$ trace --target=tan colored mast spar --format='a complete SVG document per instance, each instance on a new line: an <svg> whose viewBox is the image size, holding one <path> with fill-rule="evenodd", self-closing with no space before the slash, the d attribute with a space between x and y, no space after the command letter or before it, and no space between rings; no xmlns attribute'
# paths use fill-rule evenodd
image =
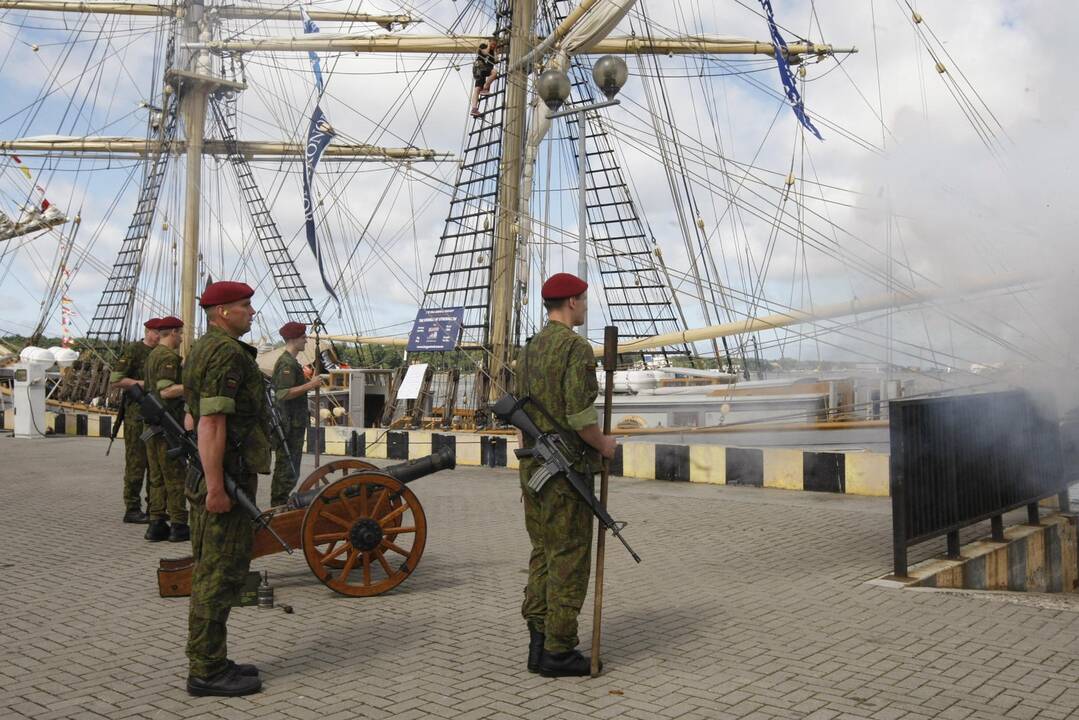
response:
<svg viewBox="0 0 1079 720"><path fill-rule="evenodd" d="M812 311L796 310L706 327L658 335L620 344L619 353L632 353L665 346L686 344L728 336L751 333L799 324L924 303L930 301L961 297L977 293L1021 286L1032 281L1031 276L1011 274L955 287L892 293L864 300L854 300L819 307ZM594 352L598 358L604 349L600 346L594 346Z"/></svg>
<svg viewBox="0 0 1079 720"><path fill-rule="evenodd" d="M182 7L147 3L101 2L76 2L56 0L0 0L0 9L22 10L27 11L122 15L152 17L166 17L182 14ZM393 25L404 26L418 21L408 15L376 15L365 13L311 10L307 13L312 20L326 22L348 22L373 23L388 29ZM214 8L219 17L227 19L280 20L299 21L303 18L298 10L284 7L276 9L256 7L225 6Z"/></svg>
<svg viewBox="0 0 1079 720"><path fill-rule="evenodd" d="M508 390L505 384L511 349L511 328L516 272L522 156L527 129L527 105L528 73L520 62L532 45L531 31L537 0L515 0L512 10L510 43L507 64L509 71L506 78L502 133L502 149L497 188L496 218L492 258L489 305L489 337L486 342L491 348L486 381L487 399L492 403Z"/></svg>
<svg viewBox="0 0 1079 720"><path fill-rule="evenodd" d="M706 327L659 335L619 344L618 353L628 353L740 334L749 333L882 310L891 307L898 308L938 300L946 300L989 291L1020 287L1031 283L1035 279L1026 275L1011 274L950 288L888 294L864 300L856 300L819 307L815 311L796 310ZM328 336L336 341L395 346L407 346L407 337L373 337L349 335ZM597 357L602 356L603 346L592 346Z"/></svg>
<svg viewBox="0 0 1079 720"><path fill-rule="evenodd" d="M517 64L523 66L534 61L548 51L553 45L561 40L584 15L595 5L598 0L581 0L578 4L553 31L523 57ZM516 70L517 65L511 67Z"/></svg>
<svg viewBox="0 0 1079 720"><path fill-rule="evenodd" d="M262 51L285 52L291 51L440 54L474 54L479 44L489 39L485 36L381 35L322 33L316 36L278 37L221 41L193 44L188 46L219 52L255 52ZM774 56L774 46L769 42L749 40L700 37L652 38L622 37L607 37L590 48L586 54L701 54L724 55L761 55ZM836 48L830 45L809 43L789 43L789 55L826 55L856 53L856 48Z"/></svg>
<svg viewBox="0 0 1079 720"><path fill-rule="evenodd" d="M216 89L224 78L214 77L209 52L196 50L187 57L186 67L176 68L174 82L181 83L180 110L184 122L186 166L184 227L182 249L180 316L183 323L180 353L187 356L194 341L195 328L199 325L196 313L196 289L200 251L201 181L206 114L209 94ZM193 0L186 5L182 31L185 38L212 38L213 23L204 21L205 7L202 0Z"/></svg>
<svg viewBox="0 0 1079 720"><path fill-rule="evenodd" d="M90 138L30 138L11 140L0 140L0 151L11 151L24 153L65 154L103 153L113 155L147 156L157 153L160 149L160 141L134 137L112 138ZM453 156L449 153L439 153L432 149L418 148L391 148L362 144L342 144L332 143L325 149L322 159L340 158L405 159L428 160ZM242 156L253 157L303 156L303 145L295 142L275 141L237 141L237 148ZM228 153L225 142L218 140L205 140L202 149L204 154L223 155ZM188 144L183 140L174 140L170 147L174 154L186 154Z"/></svg>

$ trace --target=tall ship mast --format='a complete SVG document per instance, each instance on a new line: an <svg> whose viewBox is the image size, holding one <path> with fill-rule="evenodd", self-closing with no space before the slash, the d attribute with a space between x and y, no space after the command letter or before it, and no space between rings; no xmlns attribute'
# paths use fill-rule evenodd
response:
<svg viewBox="0 0 1079 720"><path fill-rule="evenodd" d="M260 289L263 337L282 319L305 321L363 361L366 348L404 345L405 321L384 322L386 302L457 315L461 335L453 348L416 355L452 370L454 398L442 404L444 420L458 402L480 423L485 405L510 386L515 353L542 321L536 278L580 264L592 282L595 311L590 337L605 323L618 325L623 339L619 363L649 390L675 385L669 395L764 381L765 356L792 343L802 348L843 347L849 334L870 337L840 320L868 312L887 317L901 307L945 300L952 294L910 262L834 223L832 211L858 202L858 192L823 181L813 169L822 134L871 155L886 151L888 131L873 139L812 111L810 84L829 81L856 52L853 43L825 43L818 19L803 36L784 26L767 1L738 24L757 28L760 36L735 37L699 27L726 21L734 7L697 18L698 27L645 0L491 0L463 5L431 3L422 11L361 12L346 5L251 6L188 0L173 4L0 0L0 10L26 18L78 19L72 49L93 36L110 48L143 28L154 46L138 65L92 49L75 91L98 105L54 123L56 134L42 135L34 111L21 111L0 147L30 177L54 179L69 171L89 198L90 174L127 168L128 182L115 195L135 201L122 241L110 240L125 204L95 202L95 211L32 202L19 218L0 217L0 241L11 268L20 249L53 241L57 249L32 337L41 336L87 265L101 275L96 306L78 313L83 357L54 397L83 403L105 396L108 364L146 316L177 312L185 321L185 349L201 329L195 298L210 279L243 275ZM602 97L591 76L596 59L610 54L628 60L631 76L622 106L583 110L551 122L537 92L537 76L554 67L570 81L565 108L591 108ZM481 42L498 44L497 80L463 124L440 113L449 83L465 79ZM143 92L136 115L144 120L144 134L111 135L111 127L130 127L99 96L123 94L107 69L117 65ZM854 298L822 303L813 299L811 264L818 254L853 276ZM944 78L993 151L995 115L973 101L973 87ZM737 99L752 91L750 124L768 126L753 154L730 123L744 110ZM906 18L940 75L949 75L941 48L925 37L923 17ZM967 359L929 344L904 349L908 357L951 365ZM56 57L35 108L66 88L57 81L74 51ZM988 294L1009 291L1021 277L974 278L969 287ZM382 96L336 90L365 76L376 78ZM985 326L942 308L945 320L985 336ZM777 247L790 275L775 293ZM116 247L111 266L101 258L99 243ZM896 365L890 337L881 365ZM785 147L787 164L767 166L760 157L781 158ZM466 392L456 393L461 371L471 378ZM62 25L46 19L45 30L59 36ZM384 421L394 420L392 388Z"/></svg>

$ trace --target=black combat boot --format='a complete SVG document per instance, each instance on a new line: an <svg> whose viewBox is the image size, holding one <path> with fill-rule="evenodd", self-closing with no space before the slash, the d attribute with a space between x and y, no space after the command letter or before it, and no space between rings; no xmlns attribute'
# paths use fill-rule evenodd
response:
<svg viewBox="0 0 1079 720"><path fill-rule="evenodd" d="M230 665L221 672L210 678L197 678L193 676L188 676L187 683L187 690L190 695L197 696L209 696L230 697L247 695L259 692L262 686L261 679L257 676L242 675L238 671L239 666Z"/></svg>
<svg viewBox="0 0 1079 720"><path fill-rule="evenodd" d="M527 665L527 669L532 673L539 673L540 662L543 652L543 647L545 639L545 634L534 629L529 625L530 638Z"/></svg>
<svg viewBox="0 0 1079 720"><path fill-rule="evenodd" d="M124 523L139 524L146 524L150 521L148 515L139 508L126 510L123 520Z"/></svg>
<svg viewBox="0 0 1079 720"><path fill-rule="evenodd" d="M163 518L158 518L151 520L143 538L151 542L159 542L169 539L170 533L170 528L168 522Z"/></svg>
<svg viewBox="0 0 1079 720"><path fill-rule="evenodd" d="M590 658L581 654L577 649L554 653L544 650L539 663L539 674L545 677L582 677L590 675Z"/></svg>
<svg viewBox="0 0 1079 720"><path fill-rule="evenodd" d="M188 525L184 523L172 523L169 534L168 539L169 542L182 542L190 540L190 529Z"/></svg>
<svg viewBox="0 0 1079 720"><path fill-rule="evenodd" d="M229 667L233 669L236 674L247 677L258 677L260 673L259 669L254 664L243 664L237 663L231 660L227 660Z"/></svg>

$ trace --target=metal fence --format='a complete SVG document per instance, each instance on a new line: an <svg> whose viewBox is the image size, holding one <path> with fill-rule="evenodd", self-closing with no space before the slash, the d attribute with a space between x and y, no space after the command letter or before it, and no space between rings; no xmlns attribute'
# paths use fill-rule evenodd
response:
<svg viewBox="0 0 1079 720"><path fill-rule="evenodd" d="M891 402L890 435L891 442L890 479L893 519L894 574L906 577L908 546L946 535L948 557L959 558L959 529L989 519L994 540L1003 541L1003 513L1026 506L1029 524L1039 524L1038 501L1058 495L1062 510L1068 509L1068 488L1071 472L1066 472L1061 447L1061 434L1055 411L1040 407L1023 390L975 395L896 401Z"/></svg>

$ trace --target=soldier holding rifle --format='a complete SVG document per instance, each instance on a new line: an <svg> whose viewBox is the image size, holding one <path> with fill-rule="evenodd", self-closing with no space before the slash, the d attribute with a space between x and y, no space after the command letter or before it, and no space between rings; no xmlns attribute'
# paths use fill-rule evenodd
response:
<svg viewBox="0 0 1079 720"><path fill-rule="evenodd" d="M123 522L144 524L149 522L148 515L141 510L140 494L148 468L146 447L141 437L144 429L138 404L130 401L126 394L121 397L121 414L117 419L117 431L121 421L124 425L125 465L123 488L123 496L125 507ZM110 375L110 388L119 388L125 391L134 385L143 386L146 359L159 342L157 325L159 318L151 318L144 323L144 338L125 347Z"/></svg>
<svg viewBox="0 0 1079 720"><path fill-rule="evenodd" d="M158 431L145 440L149 466L149 505L150 524L144 538L154 543L164 540L179 542L190 540L190 533L184 487L184 468L180 458L167 456L168 444ZM182 320L173 316L162 318L157 322L160 340L148 357L146 362L144 390L156 397L177 422L182 422L183 412L182 360L178 352L181 340ZM155 427L147 432L154 433Z"/></svg>
<svg viewBox="0 0 1079 720"><path fill-rule="evenodd" d="M578 616L588 589L593 510L564 474L553 475L538 492L528 485L539 465L535 458L523 458L520 467L526 527L532 545L528 579L522 611L530 632L528 669L547 677L590 675L590 659L577 650ZM587 476L590 486L601 457L614 457L616 440L602 432L594 405L598 392L594 354L588 341L571 329L584 323L587 311L587 283L572 274L560 273L549 278L542 287L542 295L549 323L530 340L519 363L517 396L531 398L524 408L530 419L545 433L560 433L573 457L572 467ZM534 441L525 437L525 448L531 447Z"/></svg>
<svg viewBox="0 0 1079 720"><path fill-rule="evenodd" d="M306 325L296 322L288 322L280 328L279 332L285 343L284 351L275 363L272 376L275 398L279 410L285 442L284 446L277 451L271 488L271 506L284 505L297 480L305 435L309 423L307 401L307 393L321 386L323 378L316 374L310 381L304 382L304 374L296 356L305 349L307 342Z"/></svg>
<svg viewBox="0 0 1079 720"><path fill-rule="evenodd" d="M195 428L204 475L188 474L193 557L195 561L190 599L187 653L189 660L188 692L193 695L238 696L257 692L262 688L258 670L254 665L238 665L228 658L226 622L249 570L254 531L251 519L226 493L224 478L226 472L251 499L257 494L257 474L270 472L270 442L266 429L268 413L263 377L256 363L256 349L238 339L249 331L255 312L250 301L255 291L244 283L225 281L209 285L199 301L207 314L209 329L192 347L182 372L185 400Z"/></svg>

